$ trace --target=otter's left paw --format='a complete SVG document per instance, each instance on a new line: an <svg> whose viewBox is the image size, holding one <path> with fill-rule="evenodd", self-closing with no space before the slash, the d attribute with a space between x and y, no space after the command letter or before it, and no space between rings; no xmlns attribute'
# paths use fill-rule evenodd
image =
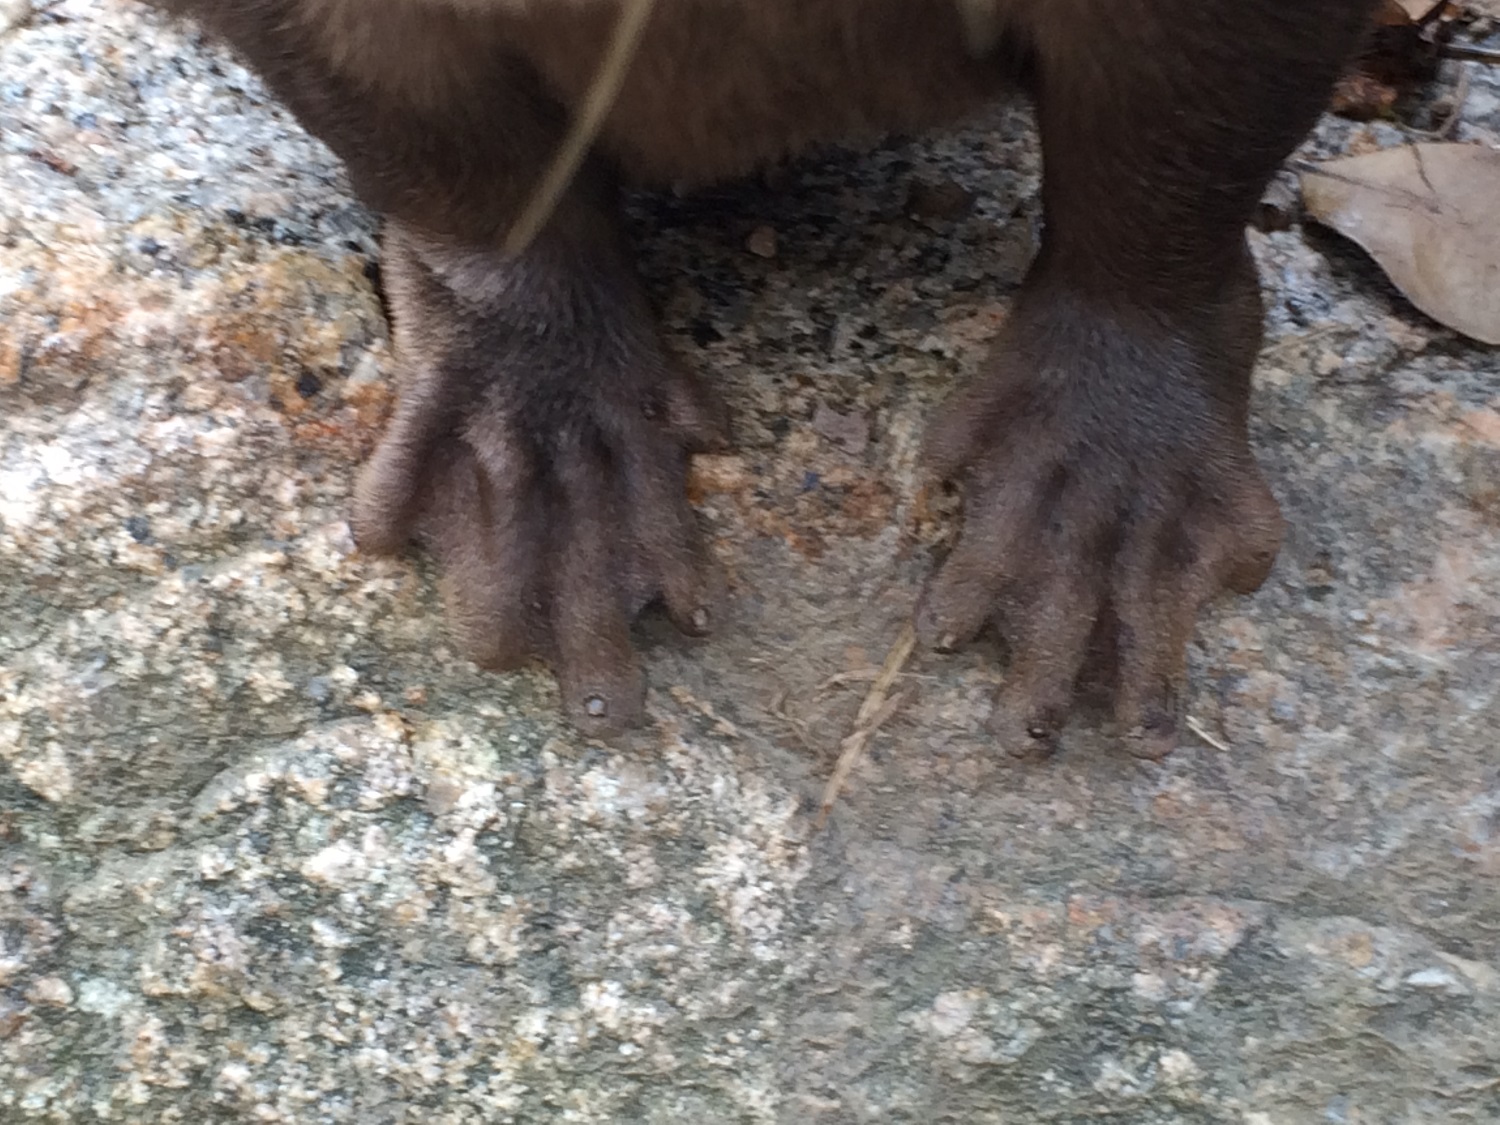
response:
<svg viewBox="0 0 1500 1125"><path fill-rule="evenodd" d="M1050 753L1070 708L1076 678L1091 647L1109 646L1118 719L1134 754L1159 759L1176 745L1184 655L1202 605L1224 589L1251 592L1268 574L1282 539L1282 518L1248 447L1244 426L1249 357L1221 354L1157 323L1083 311L1069 302L1032 302L1014 314L986 373L949 403L929 431L927 453L934 470L964 487L965 515L958 543L923 595L917 623L923 641L943 649L959 644L993 622L1013 657L989 725L1012 755Z"/></svg>

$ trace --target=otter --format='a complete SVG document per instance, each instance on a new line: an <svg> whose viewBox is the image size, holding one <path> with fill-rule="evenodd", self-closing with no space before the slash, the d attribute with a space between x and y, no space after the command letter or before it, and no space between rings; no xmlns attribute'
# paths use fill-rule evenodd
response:
<svg viewBox="0 0 1500 1125"><path fill-rule="evenodd" d="M358 481L351 523L361 549L394 553L415 538L433 551L446 574L450 615L472 659L499 669L540 654L557 672L569 718L586 733L610 736L640 719L646 686L629 628L643 606L659 600L680 630L702 635L715 625L712 575L684 489L689 455L728 443L726 411L712 389L667 355L636 275L617 211L621 184L704 184L748 173L815 144L878 131L912 132L945 124L1018 89L1034 99L1044 156L1041 246L979 375L957 390L930 424L924 453L934 475L961 484L965 507L958 539L918 599L917 634L929 646L951 650L993 623L1013 655L990 725L1006 744L1051 749L1066 721L1084 658L1104 645L1112 668L1114 711L1132 751L1157 758L1175 745L1185 652L1202 606L1221 592L1257 589L1279 552L1283 519L1247 445L1248 396L1263 314L1244 229L1271 175L1312 124L1371 18L1375 0L151 0L228 40L302 122L345 162L358 195L384 218L384 274L402 375L394 415Z"/></svg>

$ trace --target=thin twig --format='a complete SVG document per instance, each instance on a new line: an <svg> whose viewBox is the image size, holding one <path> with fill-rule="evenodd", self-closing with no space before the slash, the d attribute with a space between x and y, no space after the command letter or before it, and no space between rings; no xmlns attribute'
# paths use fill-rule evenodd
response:
<svg viewBox="0 0 1500 1125"><path fill-rule="evenodd" d="M1470 69L1464 66L1459 71L1457 86L1452 98L1451 108L1447 117L1434 134L1440 139L1447 140L1452 136L1461 120L1470 87Z"/></svg>
<svg viewBox="0 0 1500 1125"><path fill-rule="evenodd" d="M914 627L909 622L904 627L886 657L879 674L860 706L851 733L842 740L840 756L824 790L814 830L822 830L845 783L880 727L911 698L911 692L889 699L889 692L914 650L916 637Z"/></svg>
<svg viewBox="0 0 1500 1125"><path fill-rule="evenodd" d="M815 694L821 694L833 688L853 684L869 683L878 679L882 671L874 667L833 674L816 686ZM937 681L940 677L902 671L897 678Z"/></svg>
<svg viewBox="0 0 1500 1125"><path fill-rule="evenodd" d="M1468 46L1459 44L1446 44L1440 48L1439 53L1441 57L1445 58L1479 62L1494 65L1500 65L1500 50L1494 50Z"/></svg>
<svg viewBox="0 0 1500 1125"><path fill-rule="evenodd" d="M507 236L503 252L514 258L525 250L551 216L597 136L633 61L642 33L655 4L655 0L626 0L602 62L560 147L527 204Z"/></svg>
<svg viewBox="0 0 1500 1125"><path fill-rule="evenodd" d="M787 706L790 696L790 688L782 687L775 696L770 706L770 713L786 725L804 749L813 750L812 743L807 733L807 724L802 720L795 717L788 711Z"/></svg>
<svg viewBox="0 0 1500 1125"><path fill-rule="evenodd" d="M1207 744L1215 749L1226 753L1231 751L1230 745L1207 730L1200 720L1189 715L1186 719L1186 725L1190 731Z"/></svg>

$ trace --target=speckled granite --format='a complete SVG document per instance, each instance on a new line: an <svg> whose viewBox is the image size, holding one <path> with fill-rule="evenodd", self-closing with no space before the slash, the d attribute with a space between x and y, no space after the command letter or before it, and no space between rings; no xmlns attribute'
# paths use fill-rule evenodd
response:
<svg viewBox="0 0 1500 1125"><path fill-rule="evenodd" d="M908 611L939 523L918 499L912 459L924 416L977 358L1021 275L1036 218L1037 148L1016 110L952 137L805 163L770 186L638 203L651 285L684 356L717 374L736 411L740 452L700 463L693 487L733 586L733 629L698 645L649 624L652 727L617 749L582 744L557 722L546 675L481 675L448 647L427 563L358 557L344 523L352 471L390 402L392 362L373 284L374 229L325 151L295 129L244 71L191 36L106 0L0 5L0 1122L847 1122L1396 1123L1500 1120L1500 361L1414 313L1354 249L1302 228L1254 238L1270 290L1271 332L1258 383L1256 441L1294 530L1268 587L1211 615L1194 650L1193 715L1219 746L1192 740L1160 766L1125 758L1085 721L1053 763L1014 766L978 730L997 671L988 653L919 658L901 684L911 700L883 730L821 835L810 813L867 681ZM1460 137L1500 133L1500 84L1474 67ZM1399 142L1398 129L1327 123L1309 154Z"/></svg>

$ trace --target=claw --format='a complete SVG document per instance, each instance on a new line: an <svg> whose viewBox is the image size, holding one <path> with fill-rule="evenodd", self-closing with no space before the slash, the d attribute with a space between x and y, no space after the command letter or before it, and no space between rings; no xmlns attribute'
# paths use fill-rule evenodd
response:
<svg viewBox="0 0 1500 1125"><path fill-rule="evenodd" d="M398 350L410 363L389 428L360 478L352 523L362 547L394 552L414 533L439 559L449 612L466 652L486 667L511 668L534 655L546 659L557 673L568 717L587 734L608 738L641 720L646 682L630 637L633 614L659 597L680 629L701 636L714 623L715 588L685 494L688 454L727 443L727 411L715 392L664 354L629 265L609 254L581 262L573 250L559 255L544 234L519 257L500 255L489 246L465 244L391 220L386 230L387 278ZM596 309L616 310L617 323L600 323ZM540 331L578 323L587 314L585 331Z"/></svg>
<svg viewBox="0 0 1500 1125"><path fill-rule="evenodd" d="M1058 721L1047 721L1034 716L1027 718L1006 703L997 703L986 722L986 728L995 738L999 746L1008 756L1019 761L1039 761L1053 756L1059 747L1062 723Z"/></svg>
<svg viewBox="0 0 1500 1125"><path fill-rule="evenodd" d="M1182 368L1183 340L1168 335L1157 341L1136 326L1129 337L1062 331L1043 302L1022 307L1008 326L990 373L945 407L927 440L927 462L944 476L962 475L965 497L963 526L955 549L925 590L918 612L919 637L930 646L949 651L992 622L1014 659L988 725L1007 754L1026 759L1054 753L1083 667L1103 642L1123 744L1141 758L1159 759L1175 748L1178 736L1177 689L1201 606L1223 589L1258 585L1280 541L1282 520L1246 446L1242 420L1195 368ZM1106 373L1128 390L1118 394L1093 372Z"/></svg>

